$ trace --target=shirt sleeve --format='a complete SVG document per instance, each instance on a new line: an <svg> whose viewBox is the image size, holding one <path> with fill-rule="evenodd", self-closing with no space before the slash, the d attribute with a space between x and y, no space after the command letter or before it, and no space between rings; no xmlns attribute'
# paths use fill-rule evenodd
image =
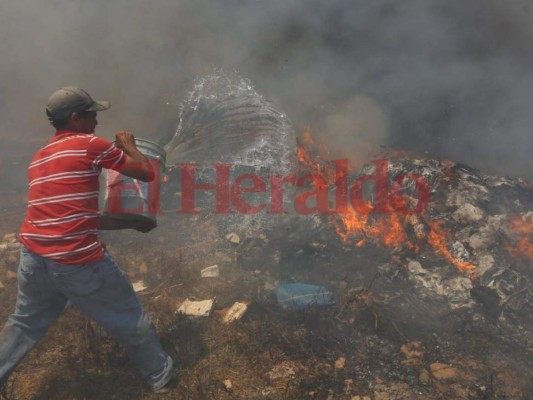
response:
<svg viewBox="0 0 533 400"><path fill-rule="evenodd" d="M87 153L93 164L93 169L100 170L103 168L117 170L125 163L127 157L125 153L111 142L105 139L96 136L91 139L88 146Z"/></svg>

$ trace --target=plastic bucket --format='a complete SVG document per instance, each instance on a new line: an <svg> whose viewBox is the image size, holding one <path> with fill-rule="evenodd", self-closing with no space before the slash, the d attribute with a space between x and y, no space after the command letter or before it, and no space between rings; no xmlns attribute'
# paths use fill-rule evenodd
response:
<svg viewBox="0 0 533 400"><path fill-rule="evenodd" d="M148 158L156 174L155 179L151 182L143 182L123 175L113 170L107 170L106 184L104 198L103 214L109 217L122 220L127 220L140 222L149 226L157 226L157 215L160 210L160 191L161 173L165 170L166 154L164 149L156 143L143 139L136 138L135 141L138 150Z"/></svg>

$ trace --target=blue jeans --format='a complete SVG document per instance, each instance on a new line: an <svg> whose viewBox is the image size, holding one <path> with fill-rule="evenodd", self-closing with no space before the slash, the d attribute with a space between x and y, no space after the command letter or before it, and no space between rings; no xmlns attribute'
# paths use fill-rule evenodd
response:
<svg viewBox="0 0 533 400"><path fill-rule="evenodd" d="M141 375L153 389L157 389L168 381L172 367L172 360L163 350L154 327L138 298L126 274L121 270L106 250L103 261L80 265L66 265L60 264L31 252L22 245L18 275L18 294L15 311L9 318L0 335L0 388L4 384L15 367L45 334L49 327L60 315L69 301L89 317L99 323L125 347L128 355L140 371Z"/></svg>

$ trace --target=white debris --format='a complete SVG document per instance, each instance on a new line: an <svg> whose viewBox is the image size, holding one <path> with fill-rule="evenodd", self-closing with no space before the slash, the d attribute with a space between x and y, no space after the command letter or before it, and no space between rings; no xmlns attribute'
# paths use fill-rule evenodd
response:
<svg viewBox="0 0 533 400"><path fill-rule="evenodd" d="M470 255L464 244L459 241L455 241L452 245L452 247L451 251L455 258L460 261L462 262L466 262L470 256Z"/></svg>
<svg viewBox="0 0 533 400"><path fill-rule="evenodd" d="M227 391L231 391L233 387L232 385L232 381L229 379L227 379L223 381L224 386Z"/></svg>
<svg viewBox="0 0 533 400"><path fill-rule="evenodd" d="M201 270L201 277L204 278L216 278L220 276L220 271L218 265L212 265Z"/></svg>
<svg viewBox="0 0 533 400"><path fill-rule="evenodd" d="M138 281L132 284L133 288L135 292L139 292L143 291L147 289L147 285L146 287L144 283L141 279L141 281Z"/></svg>
<svg viewBox="0 0 533 400"><path fill-rule="evenodd" d="M17 240L17 236L16 233L8 233L3 236L3 242L10 243L14 242Z"/></svg>
<svg viewBox="0 0 533 400"><path fill-rule="evenodd" d="M238 234L234 232L232 232L226 236L226 239L230 242L234 244L239 244L241 240Z"/></svg>
<svg viewBox="0 0 533 400"><path fill-rule="evenodd" d="M225 314L223 318L223 322L227 324L240 319L243 317L247 310L248 305L245 303L236 302L231 306Z"/></svg>
<svg viewBox="0 0 533 400"><path fill-rule="evenodd" d="M462 205L452 214L452 218L457 221L463 223L468 223L477 222L483 219L485 215L483 211L479 208L467 203Z"/></svg>
<svg viewBox="0 0 533 400"><path fill-rule="evenodd" d="M18 242L12 242L7 244L7 248L10 250L19 250L21 246L22 245Z"/></svg>
<svg viewBox="0 0 533 400"><path fill-rule="evenodd" d="M191 301L187 298L180 306L177 312L188 316L197 317L209 317L211 310L213 306L213 300L211 299L200 301Z"/></svg>
<svg viewBox="0 0 533 400"><path fill-rule="evenodd" d="M271 371L265 375L272 381L294 377L299 366L295 363L290 361L286 361L274 366Z"/></svg>
<svg viewBox="0 0 533 400"><path fill-rule="evenodd" d="M480 275L481 275L486 271L494 266L495 261L494 257L490 254L486 254L479 257L478 258L477 268L476 272Z"/></svg>
<svg viewBox="0 0 533 400"><path fill-rule="evenodd" d="M486 249L490 247L494 244L494 239L493 232L489 232L480 229L480 230L469 237L466 241L470 247L476 251L480 251Z"/></svg>
<svg viewBox="0 0 533 400"><path fill-rule="evenodd" d="M410 274L410 280L414 282L420 290L421 297L430 293L442 296L452 303L458 303L466 306L471 300L470 291L472 284L469 278L465 276L449 277L445 277L438 271L432 272L422 266L420 262L408 259L408 270ZM430 292L425 293L426 289Z"/></svg>

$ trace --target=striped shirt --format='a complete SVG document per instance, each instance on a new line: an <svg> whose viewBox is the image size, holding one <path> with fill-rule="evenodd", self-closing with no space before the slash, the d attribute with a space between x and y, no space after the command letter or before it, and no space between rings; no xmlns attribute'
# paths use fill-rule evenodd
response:
<svg viewBox="0 0 533 400"><path fill-rule="evenodd" d="M102 168L118 170L126 160L125 154L112 143L93 134L74 133L66 131L59 131L45 147L37 151L28 168L29 189L27 213L20 230L19 241L31 251L63 264L83 264L101 260L104 253L104 245L97 238L99 217L98 205L99 191L99 176Z"/></svg>

